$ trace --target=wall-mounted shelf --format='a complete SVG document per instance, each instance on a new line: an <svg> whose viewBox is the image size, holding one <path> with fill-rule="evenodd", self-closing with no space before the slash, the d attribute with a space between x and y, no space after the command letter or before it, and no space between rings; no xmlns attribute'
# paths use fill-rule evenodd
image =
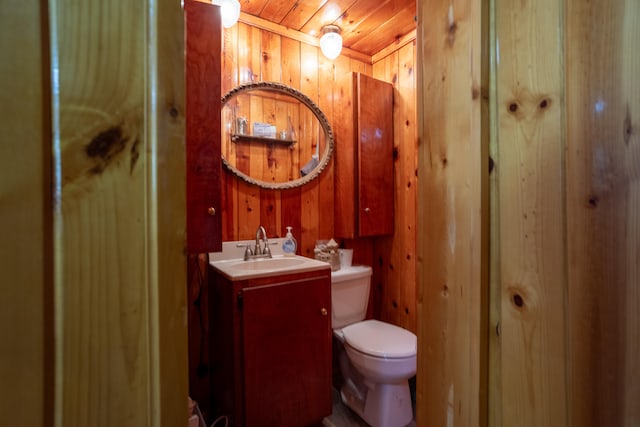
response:
<svg viewBox="0 0 640 427"><path fill-rule="evenodd" d="M296 143L296 140L282 139L267 137L249 135L241 134L231 134L231 141L235 143L242 142L259 142L267 144L276 144L286 146L290 146Z"/></svg>

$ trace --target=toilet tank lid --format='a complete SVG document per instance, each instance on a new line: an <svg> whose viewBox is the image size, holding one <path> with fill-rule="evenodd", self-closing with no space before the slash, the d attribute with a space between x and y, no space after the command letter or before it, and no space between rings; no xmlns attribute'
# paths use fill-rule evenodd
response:
<svg viewBox="0 0 640 427"><path fill-rule="evenodd" d="M348 326L342 329L346 343L360 352L374 356L384 358L401 358L415 356L417 351L417 339L415 334L403 328L387 323L376 320L366 320Z"/></svg>
<svg viewBox="0 0 640 427"><path fill-rule="evenodd" d="M331 278L333 283L336 283L348 280L351 280L364 277L368 277L372 275L372 270L370 266L356 265L357 266L341 267L339 270L331 272Z"/></svg>

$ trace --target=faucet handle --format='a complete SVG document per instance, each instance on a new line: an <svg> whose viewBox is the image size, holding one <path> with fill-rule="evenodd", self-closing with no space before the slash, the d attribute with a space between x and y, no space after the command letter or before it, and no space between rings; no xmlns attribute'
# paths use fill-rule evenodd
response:
<svg viewBox="0 0 640 427"><path fill-rule="evenodd" d="M269 246L270 245L265 245L265 247L263 251L263 255L267 255L270 258L272 258L272 254L270 249Z"/></svg>
<svg viewBox="0 0 640 427"><path fill-rule="evenodd" d="M246 245L246 247L244 255L245 260L249 259L249 257L253 256L253 253L251 249L250 245Z"/></svg>
<svg viewBox="0 0 640 427"><path fill-rule="evenodd" d="M253 256L253 252L251 248L251 244L237 244L236 247L243 247L245 248L244 257L243 259L246 261L247 260L252 256Z"/></svg>

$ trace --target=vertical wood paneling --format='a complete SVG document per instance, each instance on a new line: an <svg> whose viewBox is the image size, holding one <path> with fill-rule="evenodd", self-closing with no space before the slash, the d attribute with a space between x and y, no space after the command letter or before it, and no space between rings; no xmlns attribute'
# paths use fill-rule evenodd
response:
<svg viewBox="0 0 640 427"><path fill-rule="evenodd" d="M223 96L241 82L241 76L248 74L247 67L240 67L238 63L248 64L247 49L235 49L239 36L240 30L246 30L246 26L239 24L223 31L223 40L221 64L221 78L222 82L221 89ZM228 171L224 170L221 177L221 199L222 207L221 211L222 219L222 241L234 240L230 237L235 235L238 228L238 181ZM233 157L226 157L227 153L223 152L222 156L227 158L231 163L235 159L236 153L234 150Z"/></svg>
<svg viewBox="0 0 640 427"><path fill-rule="evenodd" d="M414 44L410 43L399 50L373 65L373 77L394 84L394 128L395 140L394 145L395 203L395 227L393 236L374 239L377 283L373 290L378 301L374 306L380 308L380 313L373 314L377 318L397 324L415 332L417 327L417 321L415 305L416 297L416 239L417 143L417 133L415 99Z"/></svg>
<svg viewBox="0 0 640 427"><path fill-rule="evenodd" d="M259 80L263 66L262 43L263 32L253 27L239 24L238 38L235 50L243 54L237 54L240 79L240 83ZM241 180L237 180L228 172L226 178L237 181L237 209L232 213L237 216L237 228L233 234L243 236L239 239L248 239L255 238L255 232L260 223L261 210L260 205L260 189ZM248 172L251 162L248 149L241 154L246 164L245 169L239 169ZM246 47L249 49L239 49L238 46ZM255 161L261 160L259 156Z"/></svg>
<svg viewBox="0 0 640 427"><path fill-rule="evenodd" d="M226 93L241 82L240 73L240 69L238 66L238 62L239 58L244 58L246 63L246 51L244 50L237 51L231 48L233 46L237 43L239 28L247 28L240 25L236 25L227 29L222 32L222 38L221 73L221 91L223 96Z"/></svg>
<svg viewBox="0 0 640 427"><path fill-rule="evenodd" d="M52 82L54 175L61 192L55 194L54 218L55 262L56 374L57 378L55 416L57 425L175 425L185 421L184 400L187 394L185 300L185 264L184 135L184 48L182 11L179 4L123 1L89 4L72 0L50 2L52 68L56 71Z"/></svg>
<svg viewBox="0 0 640 427"><path fill-rule="evenodd" d="M53 425L53 339L52 290L53 284L51 256L52 250L51 161L49 92L50 88L47 37L47 8L44 2L3 1L0 5L0 50L4 53L0 64L0 126L2 133L0 148L0 228L1 239L0 250L0 338L0 425Z"/></svg>
<svg viewBox="0 0 640 427"><path fill-rule="evenodd" d="M295 189L283 190L281 193L281 219L280 226L281 232L286 233L286 227L291 225L294 236L301 236L302 225L301 224L302 219L300 214L301 210L301 188L293 188ZM303 254L301 244L298 237L296 237L298 243L297 254Z"/></svg>
<svg viewBox="0 0 640 427"><path fill-rule="evenodd" d="M60 239L56 259L58 300L55 308L59 309L57 353L60 358L58 372L65 380L58 397L57 415L63 424L147 424L151 413L139 410L151 399L146 385L148 380L150 330L146 321L150 316L145 286L146 278L145 264L135 260L144 259L146 218L145 210L145 173L147 157L135 155L145 151L144 91L145 79L145 35L148 22L140 26L136 17L146 14L141 3L116 2L81 6L78 2L62 0L55 2L52 31L57 33L54 60L59 61L59 99L54 99L54 108L60 112L60 122L53 125L59 129L60 158L54 160L62 165L62 189L60 210L55 213ZM104 400L110 389L128 384L125 390ZM81 61L98 55L103 68L96 66L99 61ZM110 25L101 27L101 16L109 17ZM120 34L129 34L127 44L119 39Z"/></svg>
<svg viewBox="0 0 640 427"><path fill-rule="evenodd" d="M398 90L394 101L397 105L397 115L394 119L394 131L398 156L396 171L396 228L399 241L393 243L393 247L399 255L398 260L401 264L399 279L387 281L397 285L400 289L400 299L403 303L405 320L401 325L415 332L417 331L417 312L415 303L417 294L416 283L416 254L417 202L416 196L418 184L417 171L417 148L416 95L415 54L415 43L409 43L399 50ZM392 319L397 323L400 316L396 316Z"/></svg>
<svg viewBox="0 0 640 427"><path fill-rule="evenodd" d="M301 74L301 62L302 58L301 47L301 42L283 36L281 40L282 50L282 69L281 73L282 77L281 82L284 84L299 90L301 82L300 78Z"/></svg>
<svg viewBox="0 0 640 427"><path fill-rule="evenodd" d="M398 206L394 206L394 211L399 214L395 218L393 235L374 239L374 254L372 290L373 294L372 299L374 308L373 317L385 321L391 321L393 317L401 312L404 305L403 301L398 303L398 290L402 284L398 281L393 281L396 269L401 263L396 263L397 257L391 252L395 249L403 250L392 245L396 237L398 223L402 220L403 213L398 212ZM373 64L373 77L393 84L394 90L394 129L397 125L397 100L398 55L397 51L392 53L383 59ZM398 199L397 187L398 179L394 175L394 197ZM398 173L398 165L394 163L394 174ZM397 139L394 143L394 150L396 150ZM411 312L415 306L415 297ZM405 316L398 316L399 320ZM415 324L412 330L416 331ZM415 277L412 282L415 284ZM397 270L402 271L402 267Z"/></svg>
<svg viewBox="0 0 640 427"><path fill-rule="evenodd" d="M319 231L318 225L319 221L319 207L318 202L319 190L318 181L316 178L310 185L306 185L301 188L301 228L298 239L300 247L299 253L306 256L313 256L313 250ZM319 71L318 61L319 51L316 47L303 44L301 47L301 62L305 62L305 67L301 74L300 91L305 94L318 105ZM301 150L301 159L310 159L312 152L311 143L304 144L307 151Z"/></svg>
<svg viewBox="0 0 640 427"><path fill-rule="evenodd" d="M281 82L300 90L316 102L331 122L333 118L333 86L337 68L347 73L352 67L359 70L370 70L370 65L345 57L330 62L321 56L319 48L240 23L225 31L223 52L223 92L230 89L224 83L230 81L224 74L238 75L240 82L265 80ZM268 225L268 236L283 236L287 225L292 225L299 244L298 253L312 257L316 240L333 238L333 163L331 162L319 178L301 188L283 191L263 190L245 183L226 172L224 178L223 240L250 239L255 236L255 230L259 224ZM309 144L301 145L300 161L294 173L303 165L303 159L310 159L315 150L315 137L309 135ZM243 158L245 167L253 168L253 157L237 148L236 161Z"/></svg>
<svg viewBox="0 0 640 427"><path fill-rule="evenodd" d="M565 324L566 290L564 225L564 140L561 126L563 93L562 70L562 5L554 0L517 2L496 0L496 36L500 40L499 51L500 60L496 70L498 131L497 138L498 209L499 246L501 357L502 392L510 398L502 403L502 425L567 425L566 410Z"/></svg>
<svg viewBox="0 0 640 427"><path fill-rule="evenodd" d="M239 22L236 29L237 37L226 35L223 57L223 73L236 73L241 77L251 75L256 82L266 75L279 76L284 83L300 90L317 103L332 124L340 118L333 114L335 109L336 78L354 70L370 76L373 72L373 66L345 56L329 61L321 55L316 47L281 36L277 44L270 35L269 42L260 41L269 33ZM292 225L299 244L298 253L311 257L316 240L333 238L334 192L341 189L335 185L334 166L332 161L319 178L301 188L283 191L259 190L243 183L229 174L225 174L225 218L236 218L232 221L224 219L224 240L253 239L258 224L246 210L259 208L262 223L266 220L273 224L271 215L275 215L276 221L272 232L269 227L269 235L282 236L287 225ZM402 222L402 238L390 242L405 268L397 268L382 280L374 278L374 282L394 289L399 293L402 306L387 317L388 321L415 329L415 320L405 320L415 315L415 258L413 250L399 247L407 242L415 242L415 228L410 230L410 224L415 221L415 186L410 186L409 181L416 181L416 157L415 120L398 119L403 136L397 141L401 165L395 172L402 175L403 198L396 207ZM394 73L403 76L399 81L398 91L402 93L404 114L415 117L415 83L411 77L413 65L413 46L405 46L395 63L393 73L383 80L392 81ZM345 246L357 248L353 261L374 266L373 249L374 239L364 239L357 241L344 241ZM301 147L300 163L313 154L314 148L310 143ZM278 58L280 69L269 68L266 74L261 70L267 64L271 68L274 57ZM230 70L224 66L228 62L238 68ZM279 52L266 52L267 47ZM260 193L260 202L255 198ZM253 191L254 197L247 197ZM413 132L413 138L407 136ZM236 63L230 58L237 58Z"/></svg>
<svg viewBox="0 0 640 427"><path fill-rule="evenodd" d="M261 30L261 56L262 60L260 77L260 81L273 81L280 82L282 77L282 64L281 41L281 36L277 34L264 30Z"/></svg>
<svg viewBox="0 0 640 427"><path fill-rule="evenodd" d="M184 418L184 406L178 396L188 395L188 377L185 373L188 368L188 335L186 319L186 258L184 254L184 231L186 227L186 205L183 201L185 182L184 148L182 144L185 138L184 117L175 116L175 111L184 111L185 100L184 87L184 19L183 10L178 3L147 1L147 16L150 22L149 39L143 52L150 52L149 66L147 70L146 109L148 138L150 150L146 182L146 203L150 224L147 230L146 244L149 253L147 290L151 316L149 320L152 336L150 347L151 359L150 380L148 386L152 391L150 406L152 424L164 426L182 425Z"/></svg>
<svg viewBox="0 0 640 427"><path fill-rule="evenodd" d="M624 361L624 367L618 380L623 394L622 423L627 426L640 423L640 407L636 403L640 394L640 303L640 261L640 136L638 125L640 121L640 86L636 77L640 74L640 58L636 53L640 38L640 27L636 24L640 18L640 4L627 0L616 15L620 17L623 38L621 50L621 66L611 67L611 74L619 74L621 87L618 93L622 94L620 106L624 105L624 110L619 106L617 118L612 121L612 129L622 120L624 148L620 143L616 147L616 158L620 159L619 168L623 177L622 187L628 189L617 198L615 212L624 210L625 216L617 226L619 240L624 242L619 245L619 266L622 273L617 301L621 303L622 310L618 311L613 303L609 309L613 313L617 313L619 323L624 325L620 330L620 335L616 342L619 347L619 353ZM592 281L591 286L596 289L597 284ZM601 213L602 217L609 217Z"/></svg>
<svg viewBox="0 0 640 427"><path fill-rule="evenodd" d="M474 1L418 0L418 43L416 64L420 64L418 83L419 160L418 219L418 327L417 420L419 425L452 426L475 426L479 424L480 359L483 346L480 341L481 329L481 288L485 286L481 263L483 246L482 237L481 196L483 189L481 130L481 3Z"/></svg>
<svg viewBox="0 0 640 427"><path fill-rule="evenodd" d="M299 189L287 191L275 191L271 190L279 200L280 210L276 216L275 227L274 232L276 236L284 236L286 232L286 226L292 226L295 235L299 236L301 228L300 219L295 213L300 210L299 199L296 200L300 193ZM301 51L302 47L300 42L290 39L286 37L282 37L281 41L282 49L282 83L299 90L301 79L301 62L302 58ZM288 162L292 165L292 170L289 176L296 177L300 168L299 155L295 160ZM299 119L300 112L291 112L293 122L297 122ZM301 151L307 144L303 143L299 143L298 147ZM300 254L300 247L296 251ZM298 135L299 140L302 135Z"/></svg>
<svg viewBox="0 0 640 427"><path fill-rule="evenodd" d="M273 81L280 82L282 78L282 61L283 53L282 51L281 36L264 30L261 33L261 48L262 56L261 81ZM264 226L267 231L268 235L273 236L277 233L279 222L275 216L276 204L279 204L279 193L272 190L261 189L259 202L260 210L260 224ZM268 151L272 150L263 144L259 149L260 153L256 154L252 150L251 159L264 159L265 161L263 168L267 169L271 163ZM250 175L253 176L265 176L264 172Z"/></svg>
<svg viewBox="0 0 640 427"><path fill-rule="evenodd" d="M563 2L513 2L495 1L495 55L497 94L494 112L498 131L491 152L496 154L492 224L496 224L490 265L498 270L491 275L499 295L492 297L492 328L496 326L496 338L492 339L490 419L493 425L633 426L640 422L637 400L640 393L638 335L640 236L640 145L636 130L639 113L640 86L636 78L640 69L638 55L640 6L633 1L619 2L567 0Z"/></svg>
<svg viewBox="0 0 640 427"><path fill-rule="evenodd" d="M308 256L313 256L313 248L317 239L327 239L333 237L334 229L333 209L334 203L334 161L331 161L328 166L323 172L316 184L318 187L317 204L318 208L318 231L317 238L310 239L308 248L304 248L308 252ZM317 98L317 104L324 113L334 128L336 119L334 102L336 79L335 81L334 62L327 60L317 48L308 49L308 58L312 60L315 53L315 61L318 65L318 79L316 88ZM319 143L321 138L317 137ZM360 61L353 61L354 64ZM322 153L323 146L320 150Z"/></svg>
<svg viewBox="0 0 640 427"><path fill-rule="evenodd" d="M238 223L237 235L244 236L233 240L244 239L250 239L255 238L256 230L260 223L260 189L243 182L238 181L238 209L237 213Z"/></svg>
<svg viewBox="0 0 640 427"><path fill-rule="evenodd" d="M631 0L615 2L598 1L586 2L567 0L566 34L567 58L566 68L567 168L568 319L570 372L568 388L570 399L569 410L572 426L632 426L640 424L640 355L640 291L640 150L640 85L637 78L640 73L640 58L637 53L640 36L640 3Z"/></svg>

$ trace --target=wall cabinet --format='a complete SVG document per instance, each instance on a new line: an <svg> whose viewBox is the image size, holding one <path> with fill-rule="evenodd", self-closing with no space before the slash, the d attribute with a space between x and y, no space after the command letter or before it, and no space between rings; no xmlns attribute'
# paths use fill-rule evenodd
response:
<svg viewBox="0 0 640 427"><path fill-rule="evenodd" d="M279 277L231 281L210 268L211 361L213 384L213 416L228 415L232 426L260 427L264 426L305 427L319 422L332 411L331 390L332 367L331 346L331 322L330 269L285 275Z"/></svg>
<svg viewBox="0 0 640 427"><path fill-rule="evenodd" d="M209 354L209 343L206 338L208 313L206 283L203 278L206 271L206 253L221 250L221 153L220 144L221 110L221 71L220 54L222 47L222 32L219 6L192 0L186 0L184 6L186 48L185 63L185 113L186 119L185 128L187 223L188 286L189 356L189 393L206 411L211 387L209 369L206 358ZM174 197L184 197L183 192Z"/></svg>
<svg viewBox="0 0 640 427"><path fill-rule="evenodd" d="M186 153L187 179L187 252L192 253L205 253L221 250L221 191L220 186L222 169L221 160L221 68L222 32L219 7L194 0L187 0L184 4L186 23Z"/></svg>
<svg viewBox="0 0 640 427"><path fill-rule="evenodd" d="M392 234L394 230L394 201L393 108L393 88L390 84L359 73L350 73L337 80L335 120L335 181L336 185L334 225L334 233L337 237L352 238Z"/></svg>

